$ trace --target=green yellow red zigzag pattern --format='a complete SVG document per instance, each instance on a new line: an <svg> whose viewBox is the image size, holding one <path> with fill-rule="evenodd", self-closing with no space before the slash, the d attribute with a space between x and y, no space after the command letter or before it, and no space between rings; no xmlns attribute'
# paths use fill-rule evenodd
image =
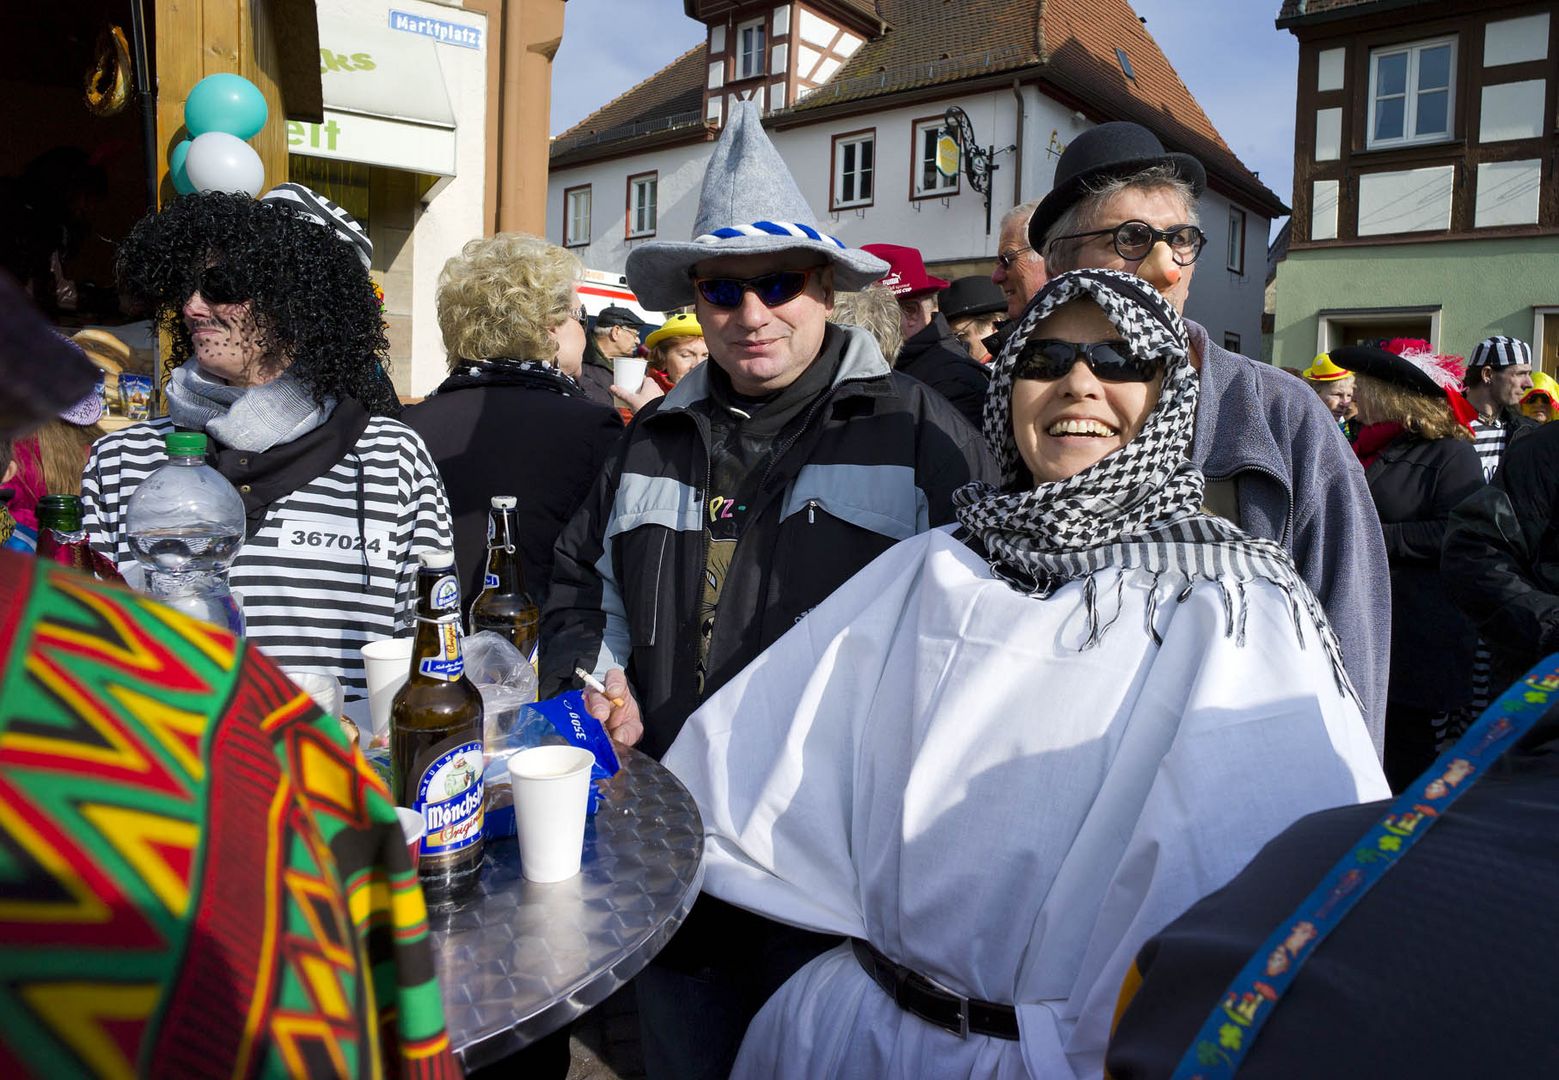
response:
<svg viewBox="0 0 1559 1080"><path fill-rule="evenodd" d="M0 692L0 1075L140 1074L435 1076L454 1075L426 935L426 914L383 785L335 726L257 653L244 650L227 633L92 580L6 557L0 570L0 652L7 674Z"/></svg>

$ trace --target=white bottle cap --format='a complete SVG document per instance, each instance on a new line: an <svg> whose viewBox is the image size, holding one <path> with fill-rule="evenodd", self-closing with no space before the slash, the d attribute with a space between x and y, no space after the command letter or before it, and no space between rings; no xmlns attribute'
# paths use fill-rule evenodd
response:
<svg viewBox="0 0 1559 1080"><path fill-rule="evenodd" d="M517 500L515 496L503 495L491 497L491 507L498 510L515 509L517 505Z"/></svg>
<svg viewBox="0 0 1559 1080"><path fill-rule="evenodd" d="M454 555L451 549L422 549L417 552L418 563L423 569L436 570L451 569L454 565Z"/></svg>

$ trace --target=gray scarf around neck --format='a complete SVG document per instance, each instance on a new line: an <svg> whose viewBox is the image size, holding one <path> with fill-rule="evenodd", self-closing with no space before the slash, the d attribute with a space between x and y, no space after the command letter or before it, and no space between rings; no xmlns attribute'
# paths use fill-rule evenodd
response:
<svg viewBox="0 0 1559 1080"><path fill-rule="evenodd" d="M167 389L170 418L181 428L206 432L227 448L262 452L294 440L321 426L333 412L336 400L328 397L323 407L316 403L308 386L288 372L269 382L255 387L236 387L209 376L192 357L172 373Z"/></svg>
<svg viewBox="0 0 1559 1080"><path fill-rule="evenodd" d="M983 546L994 573L1022 592L1046 598L1064 583L1084 579L1089 631L1084 649L1097 644L1114 620L1100 623L1094 575L1105 568L1140 569L1152 575L1145 630L1159 642L1154 622L1161 579L1180 585L1174 595L1183 602L1197 581L1213 581L1222 593L1229 634L1245 644L1245 583L1258 579L1273 583L1287 596L1295 632L1304 648L1304 613L1318 632L1340 690L1357 700L1341 661L1339 646L1320 603L1297 572L1287 551L1274 541L1251 537L1233 524L1202 511L1204 477L1187 456L1194 429L1199 381L1190 363L1185 325L1173 307L1156 291L1136 277L1117 271L1087 268L1056 276L1040 291L994 361L983 417L983 432L1002 472L1002 489L976 481L954 492L958 520ZM1138 356L1162 360L1164 372L1159 398L1138 435L1124 447L1066 480L1033 484L1012 435L1011 403L1014 366L1037 323L1063 304L1082 297L1096 303Z"/></svg>

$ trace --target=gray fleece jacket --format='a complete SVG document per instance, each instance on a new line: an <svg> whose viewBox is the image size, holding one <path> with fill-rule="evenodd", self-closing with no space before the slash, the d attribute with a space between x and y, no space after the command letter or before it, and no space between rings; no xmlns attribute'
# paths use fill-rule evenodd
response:
<svg viewBox="0 0 1559 1080"><path fill-rule="evenodd" d="M1390 640L1390 584L1382 531L1360 464L1328 411L1304 382L1279 369L1230 352L1211 342L1205 328L1187 319L1189 338L1201 360L1199 401L1191 457L1210 481L1234 481L1240 527L1253 535L1277 541L1289 550L1299 571L1323 605L1340 642L1343 660L1360 698L1366 722L1379 754L1383 746Z"/></svg>

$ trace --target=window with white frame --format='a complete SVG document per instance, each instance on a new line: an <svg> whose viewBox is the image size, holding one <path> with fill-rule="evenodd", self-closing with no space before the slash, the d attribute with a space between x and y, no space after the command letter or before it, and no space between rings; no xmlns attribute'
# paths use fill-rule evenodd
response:
<svg viewBox="0 0 1559 1080"><path fill-rule="evenodd" d="M945 130L943 118L934 118L914 122L913 197L918 198L950 195L959 191L959 179L958 175L944 176L937 168L937 142Z"/></svg>
<svg viewBox="0 0 1559 1080"><path fill-rule="evenodd" d="M653 235L656 231L658 174L652 172L630 176L628 182L627 232L629 238Z"/></svg>
<svg viewBox="0 0 1559 1080"><path fill-rule="evenodd" d="M1245 264L1246 212L1236 207L1230 207L1226 261L1227 268L1237 274L1244 274Z"/></svg>
<svg viewBox="0 0 1559 1080"><path fill-rule="evenodd" d="M831 200L831 209L841 209L871 205L874 195L874 172L875 129L835 136L833 140L833 166Z"/></svg>
<svg viewBox="0 0 1559 1080"><path fill-rule="evenodd" d="M736 30L736 70L735 79L740 80L759 76L766 73L766 41L765 20L760 18L739 25Z"/></svg>
<svg viewBox="0 0 1559 1080"><path fill-rule="evenodd" d="M1442 38L1373 50L1370 59L1370 88L1367 147L1371 149L1445 140L1451 138L1454 92L1456 38Z"/></svg>
<svg viewBox="0 0 1559 1080"><path fill-rule="evenodd" d="M564 224L563 247L587 245L590 241L591 229L591 186L584 186L566 189L564 195Z"/></svg>

